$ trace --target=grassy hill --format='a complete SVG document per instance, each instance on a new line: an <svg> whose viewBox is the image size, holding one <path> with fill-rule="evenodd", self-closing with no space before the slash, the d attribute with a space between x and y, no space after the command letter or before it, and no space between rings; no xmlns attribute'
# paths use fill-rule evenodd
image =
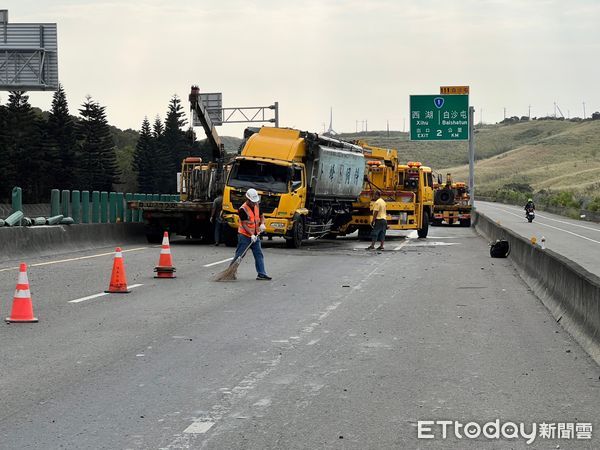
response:
<svg viewBox="0 0 600 450"><path fill-rule="evenodd" d="M558 120L537 120L512 124L485 125L476 129L475 139L476 157L476 181L479 192L489 192L514 183L531 185L534 191L549 190L600 191L600 121L573 122ZM363 139L375 146L397 148L402 161L417 160L432 167L438 173L452 172L456 179L466 180L468 176L467 142L409 142L407 133L393 132L370 132L345 134L340 137L351 140Z"/></svg>
<svg viewBox="0 0 600 450"><path fill-rule="evenodd" d="M528 183L534 191L547 190L572 190L580 192L591 192L595 190L600 194L600 121L590 121L578 123L549 121L508 126L507 128L519 127L524 134L539 133L531 142L518 145L512 144L512 149L476 162L476 182L480 192L493 191L513 183ZM448 169L458 178L466 178L468 174L468 165L459 165ZM563 126L554 128L558 124Z"/></svg>

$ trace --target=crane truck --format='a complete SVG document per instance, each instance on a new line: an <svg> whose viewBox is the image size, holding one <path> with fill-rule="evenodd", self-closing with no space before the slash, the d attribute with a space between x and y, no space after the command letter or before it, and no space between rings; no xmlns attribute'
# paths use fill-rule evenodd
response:
<svg viewBox="0 0 600 450"><path fill-rule="evenodd" d="M250 188L256 189L261 196L260 209L265 217L266 235L284 237L289 248L299 248L304 240L310 237L320 237L336 231L352 218L353 205L362 190L365 167L365 160L362 147L348 142L308 132L285 128L263 127L259 129L248 128L245 133L246 141L238 157L233 162L223 193L223 218L229 226L225 235L226 242L235 242L239 221L238 210L245 200L245 192Z"/></svg>
<svg viewBox="0 0 600 450"><path fill-rule="evenodd" d="M465 182L453 182L451 174L448 172L445 184L442 184L441 173L439 176L438 183L435 184L434 211L432 225L441 225L443 221L450 225L457 223L465 227L470 227L471 223L471 213L472 207L470 203L470 196Z"/></svg>
<svg viewBox="0 0 600 450"><path fill-rule="evenodd" d="M151 243L160 243L165 230L176 234L198 238L205 242L212 242L214 234L214 228L210 221L211 210L214 199L223 192L226 174L226 156L223 144L200 98L200 92L198 86L192 86L189 98L191 108L196 114L202 125L212 152L212 161L204 162L198 157L188 157L183 160L181 168L180 191L180 202L144 201L129 201L128 206L134 210L141 210L146 232L147 240Z"/></svg>
<svg viewBox="0 0 600 450"><path fill-rule="evenodd" d="M373 204L380 193L386 204L388 228L392 230L417 230L419 238L425 238L428 233L430 219L433 212L433 179L431 169L418 162L399 163L397 150L380 148L369 145L363 141L355 141L364 149L366 165L366 174L362 191L359 198L353 205L353 212L351 221L341 228L339 235L345 235L350 234L358 230L358 237L362 240L369 240L372 229Z"/></svg>

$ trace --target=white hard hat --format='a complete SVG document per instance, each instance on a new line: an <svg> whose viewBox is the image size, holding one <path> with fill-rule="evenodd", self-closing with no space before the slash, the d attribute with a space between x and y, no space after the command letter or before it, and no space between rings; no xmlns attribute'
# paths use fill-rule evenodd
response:
<svg viewBox="0 0 600 450"><path fill-rule="evenodd" d="M247 190L246 194L246 198L250 200L252 202L256 203L260 202L260 197L257 192L254 188L251 188Z"/></svg>

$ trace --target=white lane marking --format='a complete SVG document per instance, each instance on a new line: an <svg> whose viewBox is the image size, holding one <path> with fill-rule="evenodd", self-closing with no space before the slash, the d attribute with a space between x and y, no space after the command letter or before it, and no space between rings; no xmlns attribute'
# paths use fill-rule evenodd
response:
<svg viewBox="0 0 600 450"><path fill-rule="evenodd" d="M104 296L109 295L109 293L97 293L99 294L95 294L81 298L69 301L68 303L79 303L88 300ZM128 285L128 289L133 289L144 285L142 284L134 284L132 285Z"/></svg>
<svg viewBox="0 0 600 450"><path fill-rule="evenodd" d="M233 257L231 257L224 260L212 263L207 264L202 267L209 267L224 263L233 260Z"/></svg>
<svg viewBox="0 0 600 450"><path fill-rule="evenodd" d="M194 422L186 428L183 432L183 433L194 434L203 434L210 430L214 424L214 422L204 421L196 421L198 422Z"/></svg>
<svg viewBox="0 0 600 450"><path fill-rule="evenodd" d="M575 236L595 243L600 244L600 241L592 239L582 235L551 225L538 221L535 223L544 226L564 232ZM517 217L522 217L522 216L511 212L505 209L497 207L494 208L499 209L507 213Z"/></svg>
<svg viewBox="0 0 600 450"><path fill-rule="evenodd" d="M321 340L320 338L312 340L305 345L310 346L311 346L315 344Z"/></svg>
<svg viewBox="0 0 600 450"><path fill-rule="evenodd" d="M406 241L402 243L394 248L393 251L398 251L402 249L402 248L408 244L408 241Z"/></svg>
<svg viewBox="0 0 600 450"><path fill-rule="evenodd" d="M415 247L419 247L438 246L445 246L460 245L460 243L450 242L445 242L425 241L419 241L412 243L408 246Z"/></svg>
<svg viewBox="0 0 600 450"><path fill-rule="evenodd" d="M536 212L537 217L538 217L557 222L572 226L574 226L585 229L593 231L600 232L600 228L594 228L562 220L554 219L550 217L540 214ZM499 209L498 207L494 205L494 206L490 205L491 207L495 207ZM515 207L515 211L519 208ZM507 207L509 207L508 204Z"/></svg>
<svg viewBox="0 0 600 450"><path fill-rule="evenodd" d="M321 321L331 314L342 302L335 302L327 307L325 312L321 314L318 318L319 321Z"/></svg>
<svg viewBox="0 0 600 450"><path fill-rule="evenodd" d="M29 267L36 267L62 263L83 260L93 258L101 257L103 256L114 255L114 252L108 252L110 253L105 253L85 256L81 257L71 258L61 260L49 261L40 263L30 264ZM125 250L122 250L122 253L137 251L147 249L150 247L140 247L138 248L129 249ZM10 267L6 268L0 269L0 273L1 272L12 270L19 269L19 267Z"/></svg>

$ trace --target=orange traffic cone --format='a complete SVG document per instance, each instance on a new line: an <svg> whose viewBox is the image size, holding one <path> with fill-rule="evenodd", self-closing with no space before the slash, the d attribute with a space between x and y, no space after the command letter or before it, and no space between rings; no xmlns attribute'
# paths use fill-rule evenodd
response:
<svg viewBox="0 0 600 450"><path fill-rule="evenodd" d="M115 251L112 273L110 282L109 289L104 292L108 293L128 293L132 292L128 289L127 283L121 248L117 247Z"/></svg>
<svg viewBox="0 0 600 450"><path fill-rule="evenodd" d="M177 270L173 266L171 253L170 248L169 239L169 235L166 230L164 233L158 266L156 266L154 270L157 274L154 278L177 278L173 273Z"/></svg>
<svg viewBox="0 0 600 450"><path fill-rule="evenodd" d="M27 273L27 265L21 262L19 274L13 301L11 316L5 319L7 323L20 322L38 322L38 319L33 316L33 309Z"/></svg>

